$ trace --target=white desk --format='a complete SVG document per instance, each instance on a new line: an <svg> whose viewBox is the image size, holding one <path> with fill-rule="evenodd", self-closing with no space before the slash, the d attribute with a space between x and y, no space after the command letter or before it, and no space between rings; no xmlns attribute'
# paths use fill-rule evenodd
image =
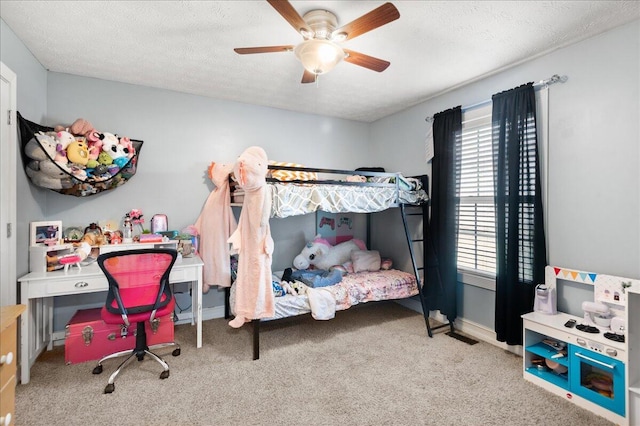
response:
<svg viewBox="0 0 640 426"><path fill-rule="evenodd" d="M18 279L20 286L20 303L26 305L26 311L21 315L20 352L20 380L23 385L30 381L30 369L36 359L44 349L51 350L53 345L52 341L53 327L53 297L104 291L108 291L108 281L96 262L79 270L73 266L66 274L63 270L48 272L32 272ZM202 274L203 262L198 256L176 260L169 277L170 283L192 282L192 312L191 323L197 325L197 348L202 347Z"/></svg>

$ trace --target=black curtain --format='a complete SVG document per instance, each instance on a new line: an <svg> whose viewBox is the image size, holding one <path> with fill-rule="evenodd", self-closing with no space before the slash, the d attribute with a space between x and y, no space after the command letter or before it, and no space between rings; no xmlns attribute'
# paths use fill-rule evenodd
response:
<svg viewBox="0 0 640 426"><path fill-rule="evenodd" d="M460 183L456 165L456 158L459 150L462 125L462 117L461 106L434 115L433 128L434 152L432 168L431 215L428 227L425 252L425 269L427 302L429 310L439 310L452 322L457 318L457 246L458 210L457 195Z"/></svg>
<svg viewBox="0 0 640 426"><path fill-rule="evenodd" d="M514 89L493 95L492 127L493 155L496 213L496 253L497 259L495 329L498 341L513 345L522 345L522 314L533 311L534 290L536 283L544 283L544 270L546 263L546 249L542 206L539 157L537 144L535 95L533 84L529 83Z"/></svg>

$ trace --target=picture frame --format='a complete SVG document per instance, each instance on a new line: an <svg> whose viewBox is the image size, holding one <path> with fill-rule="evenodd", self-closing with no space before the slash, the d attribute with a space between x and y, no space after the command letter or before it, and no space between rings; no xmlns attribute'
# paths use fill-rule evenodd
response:
<svg viewBox="0 0 640 426"><path fill-rule="evenodd" d="M329 213L322 211L316 211L316 235L319 235L327 240L330 244L335 245L350 240L354 238L354 229L353 229L355 218L354 213Z"/></svg>
<svg viewBox="0 0 640 426"><path fill-rule="evenodd" d="M63 237L62 221L43 221L39 222L31 222L30 227L30 245L33 246L58 245Z"/></svg>

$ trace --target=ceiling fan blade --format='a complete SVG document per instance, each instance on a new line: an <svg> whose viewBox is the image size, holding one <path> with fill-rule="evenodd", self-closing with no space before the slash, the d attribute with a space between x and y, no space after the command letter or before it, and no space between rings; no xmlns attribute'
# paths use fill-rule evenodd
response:
<svg viewBox="0 0 640 426"><path fill-rule="evenodd" d="M335 30L331 35L336 35L342 33L346 34L346 40L352 39L358 36L398 19L400 16L398 9L391 3L386 3L381 6L345 25Z"/></svg>
<svg viewBox="0 0 640 426"><path fill-rule="evenodd" d="M390 64L390 62L380 59L347 49L343 49L346 54L347 54L344 59L347 62L366 68L370 69L374 71L381 72L385 70Z"/></svg>
<svg viewBox="0 0 640 426"><path fill-rule="evenodd" d="M300 15L287 0L267 0L270 5L299 33L303 35L306 38L303 32L306 32L307 35L311 35L314 33L311 29Z"/></svg>
<svg viewBox="0 0 640 426"><path fill-rule="evenodd" d="M305 69L303 75L301 83L305 84L306 83L313 83L315 82L317 77L316 74L312 73Z"/></svg>
<svg viewBox="0 0 640 426"><path fill-rule="evenodd" d="M284 52L293 51L294 47L293 45L283 45L281 46L275 46L257 47L239 48L235 48L234 51L239 54L248 54L263 53Z"/></svg>

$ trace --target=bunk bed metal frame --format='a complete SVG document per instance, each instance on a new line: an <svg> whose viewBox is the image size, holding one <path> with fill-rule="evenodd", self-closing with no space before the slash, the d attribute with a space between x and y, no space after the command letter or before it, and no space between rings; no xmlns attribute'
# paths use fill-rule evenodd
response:
<svg viewBox="0 0 640 426"><path fill-rule="evenodd" d="M402 174L395 172L382 172L364 168L355 170L345 170L291 166L269 165L269 170L279 170L320 173L325 174L360 176L379 178L392 178L393 183L379 182L355 182L329 179L307 180L288 180L284 182L273 178L267 178L267 183L301 184L380 187L393 187L395 191L395 201L389 207L399 207L413 271L415 278L428 336L433 338L433 331L448 326L453 334L454 328L452 321L432 327L429 320L430 316L425 291L426 286L425 265L418 267L414 247L415 243L427 244L426 234L428 226L424 223L422 239L412 239L407 216L422 216L424 221L428 221L429 213L429 200L416 204L402 203L400 195ZM255 319L251 321L252 331L253 360L259 359L260 353L260 324L263 320ZM230 301L230 288L225 288L225 318L231 318ZM370 214L376 212L366 212L367 217L366 230L367 241L371 240ZM407 213L407 207L419 207L421 211L417 213ZM429 193L425 176L422 180L425 192Z"/></svg>

